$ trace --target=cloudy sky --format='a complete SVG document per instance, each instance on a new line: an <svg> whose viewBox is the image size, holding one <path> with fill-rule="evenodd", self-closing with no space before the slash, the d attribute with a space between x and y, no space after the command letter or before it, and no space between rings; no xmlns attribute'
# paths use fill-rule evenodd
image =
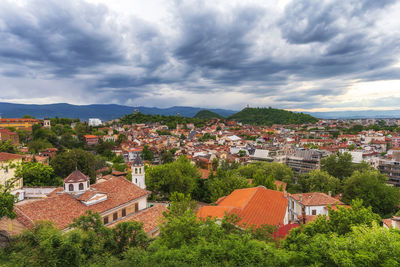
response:
<svg viewBox="0 0 400 267"><path fill-rule="evenodd" d="M231 0L190 1L140 0L20 0L16 1L0 0L0 102L29 103L55 103L64 102L76 104L107 103L164 107L178 105L238 109L246 106L269 106L294 110L315 111L382 109L400 108L400 1L380 0L330 0L257 1Z"/></svg>

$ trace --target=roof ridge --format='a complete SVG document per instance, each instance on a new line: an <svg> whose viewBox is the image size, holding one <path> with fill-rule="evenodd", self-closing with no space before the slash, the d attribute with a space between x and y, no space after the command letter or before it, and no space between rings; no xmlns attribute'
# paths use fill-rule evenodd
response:
<svg viewBox="0 0 400 267"><path fill-rule="evenodd" d="M24 219L26 219L33 225L31 226L35 226L35 225L34 221L27 216L23 211L16 206L14 208L17 210L20 216L24 217ZM24 224L23 222L19 221L20 223ZM17 219L18 222L18 215L16 219Z"/></svg>
<svg viewBox="0 0 400 267"><path fill-rule="evenodd" d="M256 193L261 187L256 187L256 188L252 194L248 199L244 205L240 208L242 210L247 206L250 201L254 196Z"/></svg>

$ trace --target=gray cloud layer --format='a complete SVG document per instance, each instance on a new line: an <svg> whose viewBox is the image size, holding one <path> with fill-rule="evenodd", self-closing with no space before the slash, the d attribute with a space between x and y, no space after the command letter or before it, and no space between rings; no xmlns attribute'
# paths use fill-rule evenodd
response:
<svg viewBox="0 0 400 267"><path fill-rule="evenodd" d="M83 1L31 0L23 7L7 1L0 4L0 101L25 101L29 99L42 99L44 103L58 101L80 103L112 103L167 106L174 105L196 105L238 108L246 104L269 105L285 108L302 108L335 107L335 98L345 94L354 81L400 80L397 55L400 47L400 36L385 28L385 14L395 5L395 1L328 1L314 0L289 2L282 12L253 4L245 4L219 9L202 1L194 2L176 1L170 11L174 19L163 29L152 23L135 17L121 23L117 15L103 5L90 4ZM382 106L386 103L384 98L371 105Z"/></svg>

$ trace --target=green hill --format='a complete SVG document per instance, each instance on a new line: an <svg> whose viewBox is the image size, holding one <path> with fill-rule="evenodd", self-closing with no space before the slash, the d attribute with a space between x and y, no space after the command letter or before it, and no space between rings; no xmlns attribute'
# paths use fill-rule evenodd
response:
<svg viewBox="0 0 400 267"><path fill-rule="evenodd" d="M246 108L239 112L228 117L229 120L236 120L243 123L247 124L266 125L281 124L285 125L292 124L316 123L318 119L310 115L301 113L297 113L285 110L279 109L270 108Z"/></svg>
<svg viewBox="0 0 400 267"><path fill-rule="evenodd" d="M193 118L204 119L208 120L217 118L220 119L224 119L224 117L214 112L207 110L200 110Z"/></svg>

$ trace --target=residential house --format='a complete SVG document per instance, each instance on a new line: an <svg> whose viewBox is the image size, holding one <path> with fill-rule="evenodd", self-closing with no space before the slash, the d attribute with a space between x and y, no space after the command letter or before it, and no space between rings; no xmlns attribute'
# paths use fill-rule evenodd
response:
<svg viewBox="0 0 400 267"><path fill-rule="evenodd" d="M313 220L319 215L328 215L328 205L336 206L337 205L343 205L343 203L337 199L331 196L324 193L318 192L314 192L310 193L304 193L294 194L290 196L289 201L289 213L291 222L295 222L299 221L305 223Z"/></svg>
<svg viewBox="0 0 400 267"><path fill-rule="evenodd" d="M234 190L230 195L221 198L216 202L217 206L204 206L199 209L197 214L198 218L204 219L208 217L219 219L221 219L226 215L236 214L239 218L238 226L242 228L254 227L258 228L265 224L270 225L279 226L288 224L289 220L288 205L288 197L287 193L268 189L262 186Z"/></svg>
<svg viewBox="0 0 400 267"><path fill-rule="evenodd" d="M87 145L97 145L99 143L99 139L98 136L94 135L84 135L85 141Z"/></svg>
<svg viewBox="0 0 400 267"><path fill-rule="evenodd" d="M8 140L14 145L19 145L19 137L18 133L11 131L8 129L4 129L0 128L0 141L2 141L4 142Z"/></svg>
<svg viewBox="0 0 400 267"><path fill-rule="evenodd" d="M36 124L39 124L39 120L28 118L1 118L0 116L0 127L3 128L12 127L17 129L21 129L28 130L32 129L32 126Z"/></svg>
<svg viewBox="0 0 400 267"><path fill-rule="evenodd" d="M13 193L17 193L17 190L21 189L23 185L23 183L22 179L21 179L14 181L15 172L15 168L11 165L22 163L24 156L16 154L8 153L4 152L0 152L0 185L4 187L4 186L11 186L11 191ZM11 185L13 182L12 187Z"/></svg>

